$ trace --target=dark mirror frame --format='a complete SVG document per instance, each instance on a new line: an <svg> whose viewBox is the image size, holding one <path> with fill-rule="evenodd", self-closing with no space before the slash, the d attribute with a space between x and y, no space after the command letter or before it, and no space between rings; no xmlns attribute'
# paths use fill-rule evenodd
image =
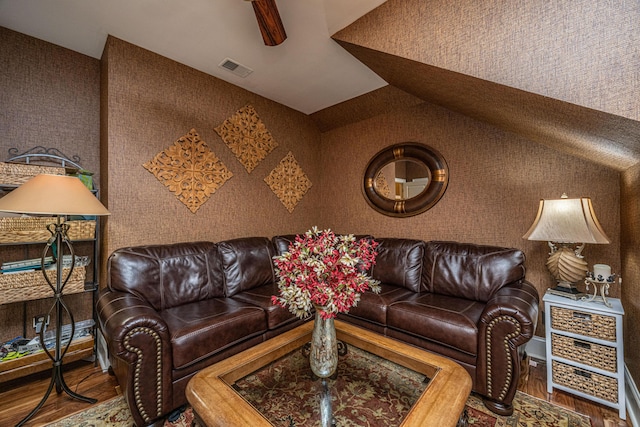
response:
<svg viewBox="0 0 640 427"><path fill-rule="evenodd" d="M404 142L387 147L377 153L369 162L364 172L363 189L365 199L372 208L385 215L396 217L407 217L416 215L426 211L435 205L445 193L449 177L448 166L443 156L436 150L424 144L413 142ZM417 196L404 200L393 200L379 194L376 190L374 185L376 176L382 168L388 164L398 160L412 160L424 164L429 171L430 175L426 188Z"/></svg>

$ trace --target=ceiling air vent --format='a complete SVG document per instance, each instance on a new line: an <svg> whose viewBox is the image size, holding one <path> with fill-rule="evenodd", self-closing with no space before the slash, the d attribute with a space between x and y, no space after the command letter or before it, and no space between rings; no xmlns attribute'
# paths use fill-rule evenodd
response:
<svg viewBox="0 0 640 427"><path fill-rule="evenodd" d="M221 67L233 73L234 74L243 78L246 77L254 71L246 66L244 66L233 60L226 57L219 65Z"/></svg>

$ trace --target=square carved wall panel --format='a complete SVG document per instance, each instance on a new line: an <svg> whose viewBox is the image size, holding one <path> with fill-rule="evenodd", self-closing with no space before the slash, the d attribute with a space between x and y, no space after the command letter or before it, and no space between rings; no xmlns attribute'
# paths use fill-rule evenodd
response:
<svg viewBox="0 0 640 427"><path fill-rule="evenodd" d="M292 213L296 206L312 185L309 179L295 159L290 151L264 180L290 213Z"/></svg>
<svg viewBox="0 0 640 427"><path fill-rule="evenodd" d="M160 152L150 161L142 166L149 171L173 193L192 213L196 213L200 206L206 202L214 192L230 179L233 175L201 139L194 128L189 133L180 138L171 146Z"/></svg>
<svg viewBox="0 0 640 427"><path fill-rule="evenodd" d="M226 120L219 126L214 129L249 173L278 145L260 118L255 110L251 105L247 105Z"/></svg>

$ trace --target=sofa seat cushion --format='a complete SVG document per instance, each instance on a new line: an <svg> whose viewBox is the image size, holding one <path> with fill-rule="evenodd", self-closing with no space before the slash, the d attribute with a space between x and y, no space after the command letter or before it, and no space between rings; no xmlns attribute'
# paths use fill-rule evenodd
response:
<svg viewBox="0 0 640 427"><path fill-rule="evenodd" d="M264 311L258 307L228 298L216 298L170 308L161 312L170 333L173 359L173 368L178 369L186 367L234 345L266 331L266 323Z"/></svg>
<svg viewBox="0 0 640 427"><path fill-rule="evenodd" d="M241 292L233 296L233 299L240 301L259 307L265 311L267 319L267 326L269 330L273 330L285 324L295 321L296 317L287 309L277 305L274 305L271 301L271 296L280 294L276 283L272 283Z"/></svg>
<svg viewBox="0 0 640 427"><path fill-rule="evenodd" d="M485 305L479 302L441 295L426 293L413 295L402 301L392 303L387 310L387 327L404 331L409 334L447 346L471 355L476 355L478 347L478 324Z"/></svg>
<svg viewBox="0 0 640 427"><path fill-rule="evenodd" d="M361 294L361 298L357 305L349 310L348 315L354 317L373 322L385 326L387 323L387 309L390 304L401 299L405 299L414 293L411 291L397 286L381 283L381 290L379 294L374 293L369 290Z"/></svg>

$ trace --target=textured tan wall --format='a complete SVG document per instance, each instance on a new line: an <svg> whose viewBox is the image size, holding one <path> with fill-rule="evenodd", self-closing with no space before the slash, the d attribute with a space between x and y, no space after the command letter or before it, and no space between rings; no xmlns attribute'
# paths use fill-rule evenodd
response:
<svg viewBox="0 0 640 427"><path fill-rule="evenodd" d="M99 61L73 51L0 27L0 106L2 124L0 128L0 162L9 158L8 148L17 148L20 153L36 146L58 149L69 157L78 156L83 167L95 173L99 182L99 69Z"/></svg>
<svg viewBox="0 0 640 427"><path fill-rule="evenodd" d="M112 214L107 225L107 253L122 246L200 240L216 241L245 236L270 236L281 233L302 232L316 223L321 171L317 162L320 145L320 134L309 117L235 86L110 36L103 57L103 81L108 89L106 96L106 137L103 141L104 175L108 207ZM234 174L194 215L149 172L141 166L156 154L171 145L194 127L200 136ZM252 104L260 117L279 145L249 175L213 129L246 104ZM290 150L312 182L313 186L291 215L271 191L263 180Z"/></svg>
<svg viewBox="0 0 640 427"><path fill-rule="evenodd" d="M14 147L19 154L37 146L57 149L69 157L78 156L83 167L94 172L99 180L99 61L89 57L13 31L0 26L0 162L10 158L9 149ZM31 302L0 305L0 342L20 335L35 336L30 324L23 332L23 316L30 322L33 316L47 312L52 304L52 299ZM40 257L44 246L39 244L14 248L5 246L0 247L0 262ZM91 318L91 294L74 294L65 298L77 321ZM90 254L92 248L86 244L77 244L73 246L80 255ZM90 276L92 271L90 266L87 270Z"/></svg>
<svg viewBox="0 0 640 427"><path fill-rule="evenodd" d="M637 142L640 137L640 122L588 108L459 73L425 64L391 54L359 46L336 39L340 45L393 86L411 94L418 98L485 122L509 132L518 134L538 143L546 145L574 156L597 162L608 167L622 171L640 161L640 147ZM325 117L332 113L339 116L341 109L339 105L322 111ZM360 100L357 98L344 104L348 105Z"/></svg>
<svg viewBox="0 0 640 427"><path fill-rule="evenodd" d="M535 218L539 198L557 198L565 191L570 197L591 196L598 218L613 243L608 245L588 245L583 253L590 265L597 262L610 264L614 271L620 272L619 196L619 173L602 166L575 158L436 106L425 104L395 113L379 116L350 126L346 126L323 134L321 160L324 180L321 186L322 226L355 233L371 233L376 236L409 237L431 240L448 240L523 248L527 256L527 276L541 294L553 284L545 266L548 248L545 242L531 242L521 239ZM450 178L448 189L438 204L425 213L409 218L398 219L379 214L367 205L361 191L362 177L367 163L381 148L404 141L417 141L432 146L444 156L449 166ZM538 335L544 333L539 323Z"/></svg>
<svg viewBox="0 0 640 427"><path fill-rule="evenodd" d="M640 273L640 169L640 164L622 173L621 185L621 225L622 229L621 242L622 274L623 279L622 296L625 312L625 352L626 356L625 361L636 383L640 378L640 360L638 356L640 352L640 337L637 332L637 327L640 323Z"/></svg>
<svg viewBox="0 0 640 427"><path fill-rule="evenodd" d="M499 0L488 2L468 0L389 0L338 34L353 43L449 70L635 120L640 120L640 105L637 100L640 93L638 42L640 35L636 26L640 19L640 5L633 1L560 0L551 2L519 0Z"/></svg>

